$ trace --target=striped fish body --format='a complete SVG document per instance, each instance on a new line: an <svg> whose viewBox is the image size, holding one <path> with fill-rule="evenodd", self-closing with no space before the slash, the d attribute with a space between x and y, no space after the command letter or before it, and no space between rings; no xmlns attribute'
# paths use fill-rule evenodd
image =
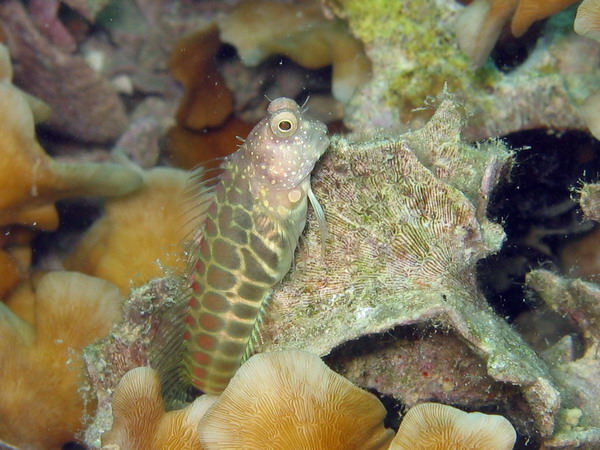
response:
<svg viewBox="0 0 600 450"><path fill-rule="evenodd" d="M223 391L231 378L249 352L268 298L274 285L281 281L290 268L299 237L305 225L311 173L315 163L328 146L325 124L304 118L301 110L293 100L281 98L270 103L268 116L255 127L244 144L223 167L224 171L207 212L191 273L191 294L188 314L185 318L186 366L193 386L206 393L217 394Z"/></svg>

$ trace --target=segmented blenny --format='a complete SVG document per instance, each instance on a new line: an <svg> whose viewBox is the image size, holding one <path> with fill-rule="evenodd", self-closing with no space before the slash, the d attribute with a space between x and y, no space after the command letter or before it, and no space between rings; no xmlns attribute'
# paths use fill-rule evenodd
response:
<svg viewBox="0 0 600 450"><path fill-rule="evenodd" d="M187 311L184 315L185 369L184 377L196 388L206 393L217 394L223 391L242 362L249 356L272 288L279 283L290 269L299 237L305 226L307 214L307 199L311 201L324 238L325 223L323 211L311 190L310 176L315 164L329 145L326 126L319 121L308 119L295 101L288 98L277 98L270 103L267 116L256 125L237 152L230 156L222 166L222 174L214 186L203 226L195 243L190 273L190 286Z"/></svg>

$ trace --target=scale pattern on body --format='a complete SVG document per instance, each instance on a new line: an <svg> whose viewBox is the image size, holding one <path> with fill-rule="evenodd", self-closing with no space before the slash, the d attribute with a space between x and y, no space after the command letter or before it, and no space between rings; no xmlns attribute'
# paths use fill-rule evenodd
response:
<svg viewBox="0 0 600 450"><path fill-rule="evenodd" d="M253 129L244 144L223 166L223 173L216 186L194 254L190 276L191 286L188 312L185 317L186 371L193 386L206 393L215 394L222 392L237 369L249 354L269 296L273 288L290 269L299 237L305 225L308 199L313 204L321 229L325 229L323 213L310 189L310 174L315 164L328 146L327 129L323 123L305 118L302 109L291 99L279 98L270 103L267 116Z"/></svg>

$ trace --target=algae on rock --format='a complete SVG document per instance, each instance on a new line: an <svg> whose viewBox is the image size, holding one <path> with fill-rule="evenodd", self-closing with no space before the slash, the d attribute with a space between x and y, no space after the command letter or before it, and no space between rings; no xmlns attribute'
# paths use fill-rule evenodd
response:
<svg viewBox="0 0 600 450"><path fill-rule="evenodd" d="M439 91L445 84L476 112L465 132L472 138L479 139L531 128L582 129L586 127L577 109L585 98L600 87L600 80L596 70L600 57L600 45L575 34L572 29L573 20L550 19L545 25L543 38L538 40L534 48L523 63L507 72L500 70L491 62L476 70L458 47L455 33L456 19L463 7L455 0L378 0L366 2L362 0L321 0L322 4L339 17L348 21L351 32L365 44L365 50L372 63L373 78L361 88L347 107L345 121L347 125L356 130L395 126L399 122L415 129L431 116L422 107L428 95ZM575 14L572 10L562 14Z"/></svg>

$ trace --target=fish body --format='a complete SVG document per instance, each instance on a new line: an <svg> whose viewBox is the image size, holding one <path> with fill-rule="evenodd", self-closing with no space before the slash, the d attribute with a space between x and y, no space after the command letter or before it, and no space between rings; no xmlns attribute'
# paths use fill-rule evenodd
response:
<svg viewBox="0 0 600 450"><path fill-rule="evenodd" d="M223 166L223 172L218 182L203 225L191 263L189 307L184 319L186 329L184 333L186 374L194 387L208 394L218 394L224 390L232 376L250 352L267 301L273 288L289 272L298 240L306 222L308 197L313 200L310 183L310 175L315 164L329 145L326 126L318 121L307 119L295 101L287 98L278 98L270 103L267 116L257 124L238 151Z"/></svg>

